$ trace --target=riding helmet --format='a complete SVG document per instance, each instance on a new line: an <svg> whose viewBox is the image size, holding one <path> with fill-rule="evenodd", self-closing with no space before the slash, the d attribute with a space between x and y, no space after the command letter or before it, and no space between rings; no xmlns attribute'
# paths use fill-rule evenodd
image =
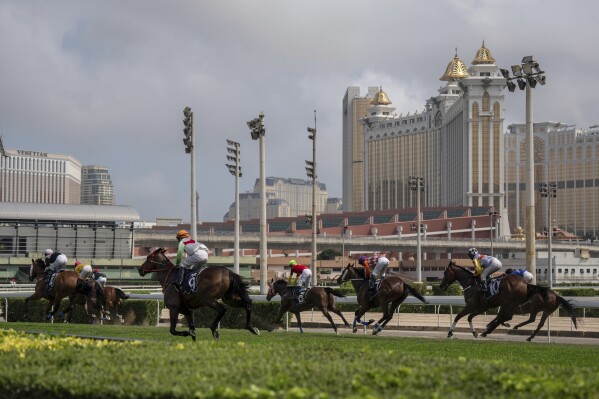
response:
<svg viewBox="0 0 599 399"><path fill-rule="evenodd" d="M366 257L364 256L360 256L359 260L358 261L359 264L363 264L366 260Z"/></svg>
<svg viewBox="0 0 599 399"><path fill-rule="evenodd" d="M479 253L477 249L475 248L470 248L468 251L468 257L469 255L470 259L474 259L475 256Z"/></svg>
<svg viewBox="0 0 599 399"><path fill-rule="evenodd" d="M289 262L289 266L293 266L297 264L298 263L294 260L292 260Z"/></svg>
<svg viewBox="0 0 599 399"><path fill-rule="evenodd" d="M185 230L180 230L176 235L177 240L180 240L184 238L188 238L190 237L189 233Z"/></svg>
<svg viewBox="0 0 599 399"><path fill-rule="evenodd" d="M44 253L46 257L47 257L53 254L53 250L49 249L46 249Z"/></svg>
<svg viewBox="0 0 599 399"><path fill-rule="evenodd" d="M77 266L82 264L82 262L78 261L77 260L74 264L75 267L77 267Z"/></svg>

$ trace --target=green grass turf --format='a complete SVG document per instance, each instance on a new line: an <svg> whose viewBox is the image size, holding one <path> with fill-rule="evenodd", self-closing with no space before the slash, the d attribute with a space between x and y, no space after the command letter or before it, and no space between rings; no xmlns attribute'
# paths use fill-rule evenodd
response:
<svg viewBox="0 0 599 399"><path fill-rule="evenodd" d="M410 338L320 333L275 332L255 336L244 330L221 330L221 340L214 340L207 329L198 330L198 340L194 343L189 338L173 337L163 327L104 326L28 323L2 323L0 327L26 331L44 331L48 333L94 335L141 339L141 343L101 343L85 346L69 346L63 342L51 346L47 337L34 336L25 339L42 342L34 348L26 349L18 344L11 345L15 334L0 333L0 397L59 397L170 398L176 397L223 398L343 398L512 398L599 398L599 346L494 341L488 340L442 340L426 338ZM91 376L92 381L102 381L92 384L82 376Z"/></svg>

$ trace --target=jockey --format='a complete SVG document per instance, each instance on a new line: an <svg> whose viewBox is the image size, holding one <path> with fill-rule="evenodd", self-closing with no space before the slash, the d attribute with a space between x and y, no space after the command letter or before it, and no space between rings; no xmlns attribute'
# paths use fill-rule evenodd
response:
<svg viewBox="0 0 599 399"><path fill-rule="evenodd" d="M481 285L481 289L486 293L488 280L490 279L491 274L501 269L502 263L496 258L492 256L480 254L476 248L470 248L468 252L468 257L472 260L475 267L475 271L474 275L480 278Z"/></svg>
<svg viewBox="0 0 599 399"><path fill-rule="evenodd" d="M64 269L68 260L66 256L59 252L55 252L51 249L46 249L44 253L45 255L46 271L47 269L46 280L47 284L50 280L51 276L55 273Z"/></svg>
<svg viewBox="0 0 599 399"><path fill-rule="evenodd" d="M294 260L289 261L289 266L291 270L288 279L288 284L290 284L293 274L296 274L296 277L293 283L293 285L303 286L307 288L311 287L311 281L312 273L309 266L299 264Z"/></svg>
<svg viewBox="0 0 599 399"><path fill-rule="evenodd" d="M533 279L533 275L525 269L518 269L514 270L510 268L507 268L505 272L506 276L508 274L518 275L524 278L524 279L528 284L532 283Z"/></svg>
<svg viewBox="0 0 599 399"><path fill-rule="evenodd" d="M103 289L105 285L107 280L105 274L100 272L101 271L97 268L93 270L93 278Z"/></svg>
<svg viewBox="0 0 599 399"><path fill-rule="evenodd" d="M74 265L75 266L75 270L80 276L84 280L92 276L92 267L79 261L76 261Z"/></svg>
<svg viewBox="0 0 599 399"><path fill-rule="evenodd" d="M179 267L179 273L174 287L178 290L181 288L183 281L185 269L193 269L197 267L203 268L207 265L208 259L208 249L204 244L197 242L190 237L189 233L185 230L181 230L175 235L178 242L178 250L175 265ZM183 258L183 253L187 254L185 258Z"/></svg>
<svg viewBox="0 0 599 399"><path fill-rule="evenodd" d="M388 258L381 254L381 255L368 258L365 256L360 256L358 263L365 267L365 278L370 280L369 287L373 287L376 280L380 279L385 277L389 262ZM371 273L370 266L375 265Z"/></svg>

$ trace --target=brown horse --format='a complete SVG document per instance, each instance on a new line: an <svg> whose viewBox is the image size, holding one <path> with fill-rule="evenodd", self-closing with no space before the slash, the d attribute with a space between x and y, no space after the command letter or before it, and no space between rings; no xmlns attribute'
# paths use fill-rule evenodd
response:
<svg viewBox="0 0 599 399"><path fill-rule="evenodd" d="M219 340L220 336L217 328L227 309L219 300L230 306L244 308L246 312L246 327L251 333L259 335L259 330L251 325L251 315L252 301L248 294L249 285L242 280L241 276L224 267L215 266L206 268L196 275L194 282L196 290L190 293L183 294L176 290L173 284L176 280L179 268L173 264L165 254L166 249L160 248L148 255L146 261L138 268L139 274L143 276L149 273L155 273L162 287L165 305L169 309L170 319L170 333L174 335L189 336L195 341L196 337L195 327L192 310L203 306L207 306L217 311L217 316L210 327L214 338ZM179 314L184 314L188 325L188 331L177 331L176 327Z"/></svg>
<svg viewBox="0 0 599 399"><path fill-rule="evenodd" d="M300 316L300 312L312 309L314 307L318 308L328 320L335 331L338 334L337 328L329 312L330 311L340 316L347 327L351 327L339 309L335 307L335 302L334 297L345 297L345 295L338 290L333 289L329 287L313 287L306 291L302 303L294 298L294 291L300 287L290 287L285 279L271 280L266 298L269 302L278 293L281 297L281 305L274 325L269 331L276 329L283 315L288 311L292 312L296 317L301 334L303 330Z"/></svg>
<svg viewBox="0 0 599 399"><path fill-rule="evenodd" d="M104 292L106 299L105 317L108 321L113 313L117 319L118 318L121 324L125 322L122 314L123 300L129 298L129 295L125 293L119 288L111 286L104 286Z"/></svg>
<svg viewBox="0 0 599 399"><path fill-rule="evenodd" d="M25 299L25 311L24 320L28 320L28 305L29 301L37 300L44 298L49 301L46 310L46 316L48 320L52 319L59 309L62 299L68 297L69 303L66 310L62 314L71 312L74 304L75 297L80 294L85 296L89 307L93 308L93 302L89 295L90 289L79 276L76 272L67 270L57 273L54 279L54 286L48 293L45 286L46 265L43 259L32 260L29 279L31 281L37 278L34 294ZM66 320L70 320L69 316Z"/></svg>
<svg viewBox="0 0 599 399"><path fill-rule="evenodd" d="M527 341L531 342L543 326L547 318L560 307L566 311L570 317L575 327L578 328L579 319L575 313L575 307L570 300L567 300L560 296L554 291L544 287L540 287L547 292L545 297L540 293L533 295L528 302L525 303L518 308L518 313L526 314L530 313L529 319L515 326L514 325L514 330L535 321L538 313L542 312L541 319L537 327Z"/></svg>
<svg viewBox="0 0 599 399"><path fill-rule="evenodd" d="M534 294L540 293L542 297L544 292L540 286L527 284L525 280L521 277L516 275L505 275L502 279L499 285L499 290L497 294L489 298L485 298L485 294L480 289L473 272L463 267L456 265L454 261L450 261L444 272L444 276L440 286L441 289L445 289L451 284L456 281L462 286L466 305L462 311L456 315L448 333L447 338L451 338L456 327L457 322L463 317L467 315L471 331L475 338L479 336L473 325L472 319L478 315L492 308L501 307L497 317L488 324L486 329L482 334L483 337L491 333L497 326L510 320L518 307L528 301Z"/></svg>
<svg viewBox="0 0 599 399"><path fill-rule="evenodd" d="M363 268L357 268L349 263L337 280L338 284L351 280L353 286L357 294L358 308L355 312L355 316L353 324L353 333L357 332L357 322L366 325L370 325L374 320L366 322L361 322L361 317L372 307L380 307L383 312L383 316L373 327L372 335L377 335L386 325L392 318L394 313L400 305L407 297L410 294L417 298L424 303L428 303L426 299L415 289L399 277L390 275L381 280L379 291L373 296L371 296Z"/></svg>

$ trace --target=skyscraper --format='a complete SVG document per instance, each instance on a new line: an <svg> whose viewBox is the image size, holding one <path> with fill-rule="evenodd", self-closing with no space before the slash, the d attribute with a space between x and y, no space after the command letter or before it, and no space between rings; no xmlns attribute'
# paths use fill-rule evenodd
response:
<svg viewBox="0 0 599 399"><path fill-rule="evenodd" d="M96 205L115 205L115 197L112 183L107 167L91 165L82 167L81 204Z"/></svg>

